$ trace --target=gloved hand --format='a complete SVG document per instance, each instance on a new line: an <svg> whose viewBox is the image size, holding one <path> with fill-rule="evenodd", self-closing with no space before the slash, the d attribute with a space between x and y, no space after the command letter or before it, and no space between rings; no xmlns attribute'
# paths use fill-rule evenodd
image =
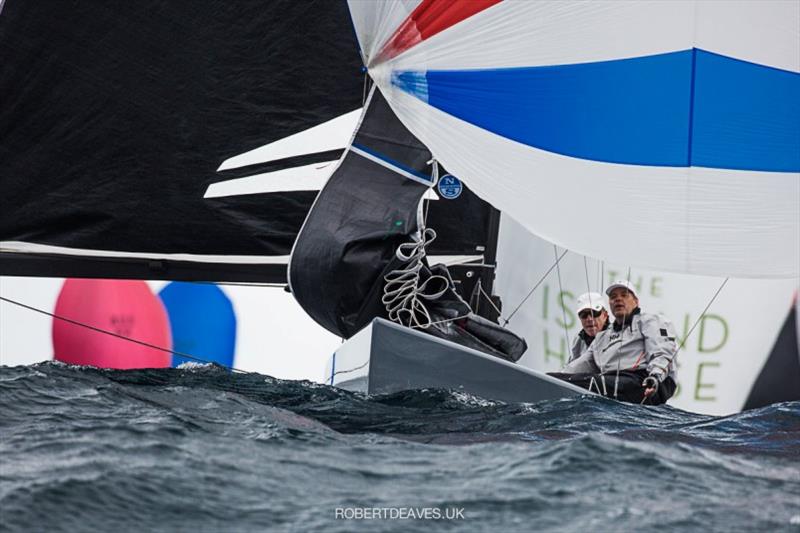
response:
<svg viewBox="0 0 800 533"><path fill-rule="evenodd" d="M646 398L656 393L659 386L659 381L654 375L650 375L646 377L642 383L642 385L645 389L644 393L644 397Z"/></svg>

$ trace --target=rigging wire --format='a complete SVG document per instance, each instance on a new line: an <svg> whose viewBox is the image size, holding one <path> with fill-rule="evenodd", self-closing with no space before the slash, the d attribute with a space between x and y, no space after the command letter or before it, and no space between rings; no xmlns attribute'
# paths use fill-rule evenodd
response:
<svg viewBox="0 0 800 533"><path fill-rule="evenodd" d="M708 310L729 280L731 278L726 277L703 311L700 316L689 331L677 349L672 359L674 360L677 356L696 327L704 317Z"/></svg>
<svg viewBox="0 0 800 533"><path fill-rule="evenodd" d="M589 279L588 268L587 259L585 255L583 257L584 268L585 272L585 276L587 287L587 293L591 293L591 291ZM591 298L590 299L590 305L592 305Z"/></svg>
<svg viewBox="0 0 800 533"><path fill-rule="evenodd" d="M600 276L600 284L599 282L600 290L601 295L604 291L604 279L605 274L604 267L604 260L601 261Z"/></svg>
<svg viewBox="0 0 800 533"><path fill-rule="evenodd" d="M596 304L595 303L591 301L591 290L589 278L587 258L584 254L583 259L584 265L585 275L587 290L587 294L589 294L590 306L594 306ZM602 300L602 296L601 294L601 298Z"/></svg>
<svg viewBox="0 0 800 533"><path fill-rule="evenodd" d="M565 249L563 253L556 260L556 261L544 274L529 292L517 306L512 313L510 313L508 317L504 319L504 327L509 323L511 319L534 292L541 284L546 278L554 268L556 268L560 260L566 255L569 250Z"/></svg>
<svg viewBox="0 0 800 533"><path fill-rule="evenodd" d="M238 286L245 287L276 288L284 289L288 285L284 283L270 283L266 282L262 283L252 282L223 282L201 281L179 281L182 283L189 283L202 285L206 285L229 286L234 287Z"/></svg>
<svg viewBox="0 0 800 533"><path fill-rule="evenodd" d="M15 300L0 296L0 300L60 320L100 333L101 333L160 351L165 352L192 360L197 362L209 364L214 364L235 372L247 374L251 372L249 372L230 366L220 365L219 363L203 359L190 354L169 349L126 336L78 321L61 316L23 303Z"/></svg>
<svg viewBox="0 0 800 533"><path fill-rule="evenodd" d="M617 399L618 395L618 388L620 369L620 364L622 360L618 359L614 384L614 398ZM583 258L584 262L585 277L587 285L587 293L591 294L591 290L589 278L587 258L584 254ZM598 285L602 287L602 276L599 281ZM590 297L590 306L594 305L591 300L591 295ZM608 322L609 318L607 315L606 319ZM598 269L598 274L600 273L600 269Z"/></svg>
<svg viewBox="0 0 800 533"><path fill-rule="evenodd" d="M557 275L559 286L559 299L562 303L561 307L562 309L562 322L564 330L565 338L565 349L569 350L570 345L566 317L566 310L563 304L563 295L564 293L560 273L559 259L558 256L557 245L553 244L554 251L554 255L556 258L556 263ZM605 389L605 382L604 387Z"/></svg>

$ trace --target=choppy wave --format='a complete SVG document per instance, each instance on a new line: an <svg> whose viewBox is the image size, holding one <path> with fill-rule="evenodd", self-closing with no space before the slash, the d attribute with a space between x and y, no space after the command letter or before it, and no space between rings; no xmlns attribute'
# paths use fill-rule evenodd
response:
<svg viewBox="0 0 800 533"><path fill-rule="evenodd" d="M796 530L800 521L800 402L785 403L726 417L692 414L668 407L640 407L589 396L527 405L493 402L455 391L427 390L369 397L310 382L283 381L257 374L233 374L213 366L161 370L111 371L47 363L26 367L0 367L0 527L7 530L78 531L258 531L262 530L405 531L440 529L511 531L628 530L666 527L684 530ZM336 509L397 509L463 509L463 518L452 520L388 519L344 520Z"/></svg>

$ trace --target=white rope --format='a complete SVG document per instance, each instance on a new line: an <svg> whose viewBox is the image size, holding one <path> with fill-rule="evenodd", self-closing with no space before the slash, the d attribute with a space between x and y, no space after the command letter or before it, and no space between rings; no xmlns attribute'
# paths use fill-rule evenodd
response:
<svg viewBox="0 0 800 533"><path fill-rule="evenodd" d="M390 320L408 326L426 329L432 324L430 314L422 300L435 300L444 294L449 288L449 281L445 276L433 275L420 284L420 273L424 265L425 247L437 237L433 229L427 228L423 231L421 240L401 244L396 251L396 257L406 266L391 271L383 277L385 281L384 294L381 300L387 311ZM444 287L439 290L431 293L426 292L429 285L437 282L442 283Z"/></svg>
<svg viewBox="0 0 800 533"><path fill-rule="evenodd" d="M596 381L594 376L591 376L590 381L588 386L588 390L591 394L593 386L597 389L597 394L603 395L602 394Z"/></svg>
<svg viewBox="0 0 800 533"><path fill-rule="evenodd" d="M432 275L420 285L420 273L424 265L425 249L436 237L436 233L433 229L425 227L427 216L427 204L421 199L417 219L419 231L412 238L412 242L400 244L394 254L405 266L391 271L384 276L385 284L381 301L387 311L390 320L409 327L425 329L435 324L456 320L462 317L433 322L429 312L423 300L436 300L449 290L450 279L441 275ZM432 184L438 183L439 173L438 162L433 158L427 162L431 167ZM439 291L428 292L428 287L441 282L442 287Z"/></svg>
<svg viewBox="0 0 800 533"><path fill-rule="evenodd" d="M588 265L586 256L583 256L583 258L585 274L586 281L587 291L590 295L590 305L593 309L594 304L591 300L591 289L589 279L588 269Z"/></svg>
<svg viewBox="0 0 800 533"><path fill-rule="evenodd" d="M599 285L600 287L600 291L601 295L604 291L604 283L605 277L604 279L605 274L604 269L604 261L605 260L601 261L600 274L600 281Z"/></svg>

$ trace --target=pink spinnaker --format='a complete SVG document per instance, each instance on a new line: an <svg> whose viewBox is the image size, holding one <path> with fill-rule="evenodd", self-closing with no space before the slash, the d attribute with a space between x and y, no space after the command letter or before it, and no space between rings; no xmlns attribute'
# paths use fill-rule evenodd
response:
<svg viewBox="0 0 800 533"><path fill-rule="evenodd" d="M55 314L94 327L169 350L172 344L168 318L162 303L152 292L144 281L83 279L67 279L56 302ZM142 345L54 318L53 325L53 335L54 359L70 364L87 365L103 368L124 369L170 367L171 353Z"/></svg>

